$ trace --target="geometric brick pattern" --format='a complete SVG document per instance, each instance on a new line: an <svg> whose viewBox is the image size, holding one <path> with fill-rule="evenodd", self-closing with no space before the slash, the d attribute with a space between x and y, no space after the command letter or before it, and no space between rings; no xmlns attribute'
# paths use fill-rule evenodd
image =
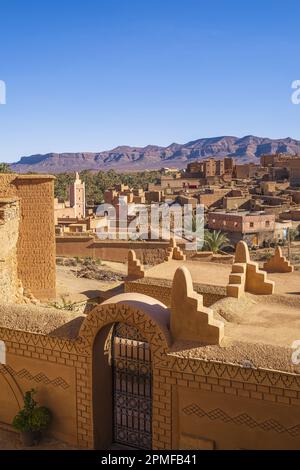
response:
<svg viewBox="0 0 300 470"><path fill-rule="evenodd" d="M186 387L208 392L218 393L221 401L223 394L252 399L287 407L287 416L292 416L293 410L300 405L300 376L294 373L267 370L194 358L176 356L168 351L168 332L161 328L148 316L136 308L124 308L120 304L112 306L100 306L84 320L79 338L72 340L0 328L0 339L6 342L8 356L15 355L45 361L53 360L74 370L76 374L76 393L78 427L77 425L78 446L84 448L93 448L93 427L91 383L92 379L92 345L96 334L105 324L122 322L137 327L151 347L153 370L153 449L162 450L172 448L172 386ZM6 381L11 373L24 375L36 382L46 383L49 379L51 386L63 388L69 385L61 381L60 376L52 380L41 372L39 375L26 370L7 372ZM242 416L234 418L245 426L251 422L251 417ZM271 428L281 430L280 423L276 424L267 420L264 425L266 429ZM285 431L291 436L298 436L299 429L297 425ZM220 415L224 420L229 418Z"/></svg>
<svg viewBox="0 0 300 470"><path fill-rule="evenodd" d="M210 411L206 411L196 404L191 404L182 410L184 414L188 416L195 415L200 418L207 418L212 421L220 421L220 422L233 424L241 426L246 426L252 429L258 429L262 430L266 432L275 432L279 434L286 433L290 434L293 437L298 437L300 434L300 424L292 427L288 428L276 421L277 420L270 419L260 422L256 420L245 412L239 415L232 417L224 411L219 408L214 409Z"/></svg>
<svg viewBox="0 0 300 470"><path fill-rule="evenodd" d="M182 358L171 356L169 358L168 369L181 372L214 377L228 379L243 382L248 382L270 386L275 386L289 389L300 390L300 376L296 374L287 373L261 369L257 368L247 368L237 365L230 365L219 362L193 359Z"/></svg>
<svg viewBox="0 0 300 470"><path fill-rule="evenodd" d="M138 329L150 346L153 362L157 365L166 364L167 354L170 342L170 335L168 330L162 325L160 325L140 309L129 305L128 304L109 304L97 306L87 317L80 328L79 339L85 350L91 349L95 338L97 334L102 328L108 324L119 323L125 323Z"/></svg>
<svg viewBox="0 0 300 470"><path fill-rule="evenodd" d="M33 381L40 384L50 385L54 387L60 387L66 390L71 386L62 378L58 377L54 379L49 379L45 374L41 372L33 376L28 370L24 369L19 371L15 371L9 366L4 366L0 369L0 373L4 375L9 374L14 377L21 379L25 379L29 381Z"/></svg>

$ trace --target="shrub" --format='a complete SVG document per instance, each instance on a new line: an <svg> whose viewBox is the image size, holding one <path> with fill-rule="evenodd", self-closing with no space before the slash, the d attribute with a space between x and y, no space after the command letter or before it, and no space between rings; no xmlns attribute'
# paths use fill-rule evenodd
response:
<svg viewBox="0 0 300 470"><path fill-rule="evenodd" d="M30 432L41 431L47 428L51 421L51 413L49 409L45 407L39 407L37 403L33 397L37 391L32 389L24 394L24 406L15 417L12 424L15 429L21 432Z"/></svg>

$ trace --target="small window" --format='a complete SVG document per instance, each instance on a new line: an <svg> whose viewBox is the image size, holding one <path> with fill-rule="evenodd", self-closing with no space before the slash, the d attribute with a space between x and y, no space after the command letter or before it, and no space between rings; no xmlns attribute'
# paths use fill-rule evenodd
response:
<svg viewBox="0 0 300 470"><path fill-rule="evenodd" d="M266 227L269 227L270 225L270 221L266 221L265 224Z"/></svg>
<svg viewBox="0 0 300 470"><path fill-rule="evenodd" d="M224 226L226 226L226 220L224 220L223 223Z"/></svg>
<svg viewBox="0 0 300 470"><path fill-rule="evenodd" d="M238 227L238 222L234 222L234 227Z"/></svg>
<svg viewBox="0 0 300 470"><path fill-rule="evenodd" d="M253 228L254 227L254 223L252 222L250 222L250 228Z"/></svg>

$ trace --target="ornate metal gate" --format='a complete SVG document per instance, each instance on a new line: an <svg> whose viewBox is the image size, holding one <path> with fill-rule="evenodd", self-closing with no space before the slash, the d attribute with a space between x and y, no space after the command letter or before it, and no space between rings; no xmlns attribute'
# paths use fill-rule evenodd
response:
<svg viewBox="0 0 300 470"><path fill-rule="evenodd" d="M152 449L152 383L151 356L149 344L142 338L138 330L125 324L120 323L115 326L112 345L113 367L114 409L114 442L141 449Z"/></svg>

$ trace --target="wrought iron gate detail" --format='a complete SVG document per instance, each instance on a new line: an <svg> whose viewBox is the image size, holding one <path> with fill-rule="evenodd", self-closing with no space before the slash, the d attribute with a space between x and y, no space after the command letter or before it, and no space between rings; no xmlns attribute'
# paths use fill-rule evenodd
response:
<svg viewBox="0 0 300 470"><path fill-rule="evenodd" d="M121 444L147 450L152 449L152 381L151 356L149 344L142 338L138 330L125 324L120 323L115 326L113 338L113 376L114 398L114 441Z"/></svg>

